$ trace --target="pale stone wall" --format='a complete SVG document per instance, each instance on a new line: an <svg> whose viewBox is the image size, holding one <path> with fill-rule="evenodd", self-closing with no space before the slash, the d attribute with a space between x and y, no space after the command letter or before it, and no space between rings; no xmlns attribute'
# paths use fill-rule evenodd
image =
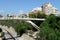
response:
<svg viewBox="0 0 60 40"><path fill-rule="evenodd" d="M27 34L23 34L22 36L23 40L36 40L34 39L28 35Z"/></svg>

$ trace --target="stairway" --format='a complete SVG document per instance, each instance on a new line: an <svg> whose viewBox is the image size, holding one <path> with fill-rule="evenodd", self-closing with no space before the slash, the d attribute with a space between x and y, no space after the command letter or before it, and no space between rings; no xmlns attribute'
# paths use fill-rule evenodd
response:
<svg viewBox="0 0 60 40"><path fill-rule="evenodd" d="M31 21L25 21L33 25L33 27L37 29L39 31L40 28L34 23Z"/></svg>

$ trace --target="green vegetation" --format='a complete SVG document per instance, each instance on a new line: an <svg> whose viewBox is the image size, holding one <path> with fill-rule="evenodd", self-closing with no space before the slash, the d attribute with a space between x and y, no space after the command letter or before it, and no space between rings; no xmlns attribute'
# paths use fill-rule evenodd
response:
<svg viewBox="0 0 60 40"><path fill-rule="evenodd" d="M4 17L1 15L0 13L0 17Z"/></svg>
<svg viewBox="0 0 60 40"><path fill-rule="evenodd" d="M18 34L20 34L21 37L22 33L26 32L26 30L30 29L31 30L32 29L32 25L24 21L17 21L15 25L14 24L14 28Z"/></svg>
<svg viewBox="0 0 60 40"><path fill-rule="evenodd" d="M40 25L40 30L39 34L40 36L40 40L60 40L60 20L58 21L57 22L57 17L55 15L51 14L52 15L49 15L45 21Z"/></svg>
<svg viewBox="0 0 60 40"><path fill-rule="evenodd" d="M24 21L16 20L6 20L4 21L0 21L1 26L2 25L5 25L9 27L11 27L12 26L19 35L23 35L21 34L27 31L25 30L32 30L32 28L33 28L31 24Z"/></svg>
<svg viewBox="0 0 60 40"><path fill-rule="evenodd" d="M45 14L40 12L39 10L38 12L34 13L29 13L29 17L32 18L46 18L46 15ZM43 21L35 21L37 20L33 21L35 20L31 21L35 23L35 24L39 26Z"/></svg>
<svg viewBox="0 0 60 40"><path fill-rule="evenodd" d="M44 13L36 12L38 13L33 14L35 13L29 14L30 19L31 18L45 18L46 20L42 22L43 21L32 21L35 23L40 27L40 30L38 35L40 36L40 40L60 40L60 17L58 17L52 14L48 16L47 17ZM31 30L29 31L32 35L33 31L32 33L33 28L32 25L24 21L16 20L6 20L4 21L0 21L1 26L2 25L5 25L9 27L12 26L15 30L20 36L24 33L27 31L25 30Z"/></svg>
<svg viewBox="0 0 60 40"><path fill-rule="evenodd" d="M42 13L38 12L36 13L29 14L29 16L30 18L46 18L46 20L43 23L41 21L33 21L34 23L37 24L38 26L40 25L40 32L39 32L39 35L40 35L40 40L60 40L60 17L56 17L55 15L52 14L46 17L46 15ZM40 24L41 24L41 25Z"/></svg>
<svg viewBox="0 0 60 40"><path fill-rule="evenodd" d="M46 18L46 15L45 14L40 12L39 10L38 12L34 13L29 13L29 17L32 18Z"/></svg>

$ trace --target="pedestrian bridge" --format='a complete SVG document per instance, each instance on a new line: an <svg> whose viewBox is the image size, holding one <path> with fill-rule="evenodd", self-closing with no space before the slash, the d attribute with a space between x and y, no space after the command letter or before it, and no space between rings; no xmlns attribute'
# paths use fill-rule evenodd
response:
<svg viewBox="0 0 60 40"><path fill-rule="evenodd" d="M26 18L14 17L0 17L0 20L37 20L44 21L46 19L42 18Z"/></svg>
<svg viewBox="0 0 60 40"><path fill-rule="evenodd" d="M31 24L32 25L34 25L32 26L38 30L40 29L36 24L31 21L32 20L40 21L44 21L46 19L42 18L26 18L14 17L0 17L0 20L23 20Z"/></svg>
<svg viewBox="0 0 60 40"><path fill-rule="evenodd" d="M38 32L40 29L36 24L29 20L37 20L44 21L46 19L42 18L25 18L13 17L0 17L0 20L23 20L29 23L36 29L37 29ZM11 37L15 40L14 36L16 35L12 35L12 33L11 32L7 30L9 28L5 29L3 30L6 30L8 32Z"/></svg>

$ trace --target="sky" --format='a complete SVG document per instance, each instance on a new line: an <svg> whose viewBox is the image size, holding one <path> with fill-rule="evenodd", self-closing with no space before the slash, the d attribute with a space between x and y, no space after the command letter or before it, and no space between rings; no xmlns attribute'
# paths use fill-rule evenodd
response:
<svg viewBox="0 0 60 40"><path fill-rule="evenodd" d="M20 14L21 12L26 13L30 11L34 8L39 7L48 2L49 2L54 6L60 11L60 0L0 0L0 14L4 15L11 14Z"/></svg>

